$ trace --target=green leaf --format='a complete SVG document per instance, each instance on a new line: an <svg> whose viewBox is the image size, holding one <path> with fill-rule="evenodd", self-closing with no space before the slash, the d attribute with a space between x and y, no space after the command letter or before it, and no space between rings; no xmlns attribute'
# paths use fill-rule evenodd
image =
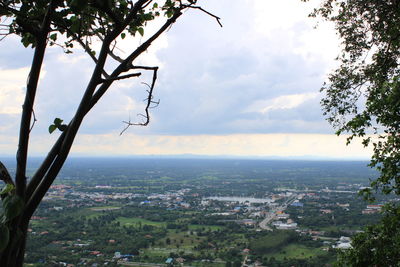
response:
<svg viewBox="0 0 400 267"><path fill-rule="evenodd" d="M63 120L59 118L55 118L54 121L54 125L56 126L60 126L63 121Z"/></svg>
<svg viewBox="0 0 400 267"><path fill-rule="evenodd" d="M48 130L50 134L56 130L57 128L57 126L53 124L49 126Z"/></svg>
<svg viewBox="0 0 400 267"><path fill-rule="evenodd" d="M125 33L121 33L121 39L123 39L127 36L126 35Z"/></svg>
<svg viewBox="0 0 400 267"><path fill-rule="evenodd" d="M138 27L138 31L142 37L144 34L144 30L141 26L139 29Z"/></svg>
<svg viewBox="0 0 400 267"><path fill-rule="evenodd" d="M24 37L23 38L22 36L21 41L25 48L28 47L31 43L29 39Z"/></svg>
<svg viewBox="0 0 400 267"><path fill-rule="evenodd" d="M0 224L0 252L2 252L7 246L9 242L9 230L7 226L3 224Z"/></svg>
<svg viewBox="0 0 400 267"><path fill-rule="evenodd" d="M3 201L3 207L5 216L8 221L9 221L18 216L23 210L24 206L24 202L22 198L17 195L13 194L15 195L10 195L4 198Z"/></svg>
<svg viewBox="0 0 400 267"><path fill-rule="evenodd" d="M49 38L50 39L53 41L56 41L57 39L57 35L58 34L54 33L50 35Z"/></svg>
<svg viewBox="0 0 400 267"><path fill-rule="evenodd" d="M170 18L173 16L174 12L172 9L168 9L165 14L166 14L167 17Z"/></svg>
<svg viewBox="0 0 400 267"><path fill-rule="evenodd" d="M79 19L75 19L73 20L72 18L70 19L72 22L71 28L70 28L73 33L78 33L78 32L80 28L80 21ZM75 16L74 18L76 18Z"/></svg>
<svg viewBox="0 0 400 267"><path fill-rule="evenodd" d="M14 185L10 184L6 184L6 185L2 190L0 193L0 195L6 194L13 190L15 188Z"/></svg>
<svg viewBox="0 0 400 267"><path fill-rule="evenodd" d="M72 0L70 4L72 8L77 9L75 10L80 11L87 7L88 3L88 1L84 0Z"/></svg>

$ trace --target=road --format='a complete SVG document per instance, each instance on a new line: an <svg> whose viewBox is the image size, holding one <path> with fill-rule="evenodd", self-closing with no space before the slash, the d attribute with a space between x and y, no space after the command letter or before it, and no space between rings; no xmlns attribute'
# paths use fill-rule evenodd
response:
<svg viewBox="0 0 400 267"><path fill-rule="evenodd" d="M243 261L241 266L243 267L248 265L246 264L247 262L248 255L246 255Z"/></svg>
<svg viewBox="0 0 400 267"><path fill-rule="evenodd" d="M275 217L276 216L274 212L272 210L270 213L269 211L263 221L260 222L259 226L260 228L266 230L270 231L274 230L270 227L268 225Z"/></svg>
<svg viewBox="0 0 400 267"><path fill-rule="evenodd" d="M271 211L267 213L267 214L263 221L260 222L259 226L260 228L265 230L272 231L273 229L267 225L273 220L274 220L278 211L284 211L290 204L294 202L297 196L293 196L286 201L280 206L276 207L275 209L271 209Z"/></svg>

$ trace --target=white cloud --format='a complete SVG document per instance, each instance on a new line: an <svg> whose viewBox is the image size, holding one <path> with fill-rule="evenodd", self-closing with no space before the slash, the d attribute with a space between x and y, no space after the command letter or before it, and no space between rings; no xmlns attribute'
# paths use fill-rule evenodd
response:
<svg viewBox="0 0 400 267"><path fill-rule="evenodd" d="M308 100L313 99L318 97L318 93L306 93L304 94L300 94L284 95L271 99L259 100L255 101L252 105L245 110L245 112L257 112L263 114L265 114L273 110L280 110L291 109L295 108L299 106Z"/></svg>
<svg viewBox="0 0 400 267"><path fill-rule="evenodd" d="M23 101L24 97L24 89L26 85L26 80L29 72L29 68L20 68L17 69L0 70L0 114L6 114L11 115L20 114Z"/></svg>
<svg viewBox="0 0 400 267"><path fill-rule="evenodd" d="M336 49L331 27L313 30L314 21L307 17L312 5L296 0L220 0L198 2L208 10L221 17L224 27L220 28L213 18L198 10L192 10L185 13L171 29L154 43L152 47L140 57L138 64L160 65L159 76L155 90L155 100L161 99L160 107L152 110L152 121L149 127L143 128L132 127L129 134L121 138L117 134L123 127L121 122L142 112L147 88L139 82L152 82L148 72L140 79L122 80L113 85L83 122L74 152L78 153L95 154L141 154L173 154L180 153L256 155L296 155L307 153L307 145L313 145L312 140L320 140L321 150L317 154L328 155L330 148L336 156L339 152L334 146L324 145L329 138L321 135L262 135L266 133L327 133L329 128L320 114L318 99L318 91L324 76L331 67ZM34 144L30 150L44 154L55 134L49 138L47 127L56 116L67 121L71 118L93 70L93 62L81 52L65 56L59 48L53 48L47 51L45 59L47 75L40 83L35 109L39 119L32 134ZM28 68L0 70L0 113L16 115L20 112ZM17 68L25 65L30 57L20 51L29 51L20 47L18 51L15 40L8 43L6 39L0 52L9 56L0 63L0 68ZM144 41L155 27L145 29L145 37L127 38L118 45L117 52L125 55ZM25 64L9 65L17 61ZM5 123L2 118L1 132ZM286 147L277 145L290 144ZM17 124L13 126L16 133Z"/></svg>
<svg viewBox="0 0 400 267"><path fill-rule="evenodd" d="M275 40L279 41L284 49L290 49L295 53L301 55L309 61L314 60L322 60L332 62L331 68L334 66L332 59L338 54L338 50L340 43L335 33L333 24L328 22L320 23L321 21L315 18L309 18L308 16L321 2L318 0L311 0L307 2L303 2L298 0L283 0L277 1L253 0L254 10L254 30L260 35L268 37L271 40Z"/></svg>

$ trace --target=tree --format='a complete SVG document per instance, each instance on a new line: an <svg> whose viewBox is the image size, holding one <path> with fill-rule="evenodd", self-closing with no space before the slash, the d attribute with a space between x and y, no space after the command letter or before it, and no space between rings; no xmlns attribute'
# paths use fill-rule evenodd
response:
<svg viewBox="0 0 400 267"><path fill-rule="evenodd" d="M337 32L342 42L342 50L337 59L340 64L338 68L329 75L328 82L320 89L326 94L321 103L328 120L337 130L337 134L349 133L348 144L355 137L360 137L363 141L364 146L373 146L373 155L369 165L379 171L379 177L371 181L371 187L360 192L368 199L374 200L373 192L400 195L400 64L400 0L323 0L321 6L313 11L312 16L318 16L334 23ZM398 206L392 204L387 210L381 222L377 225L367 229L365 233L355 236L353 243L354 248L344 255L341 262L343 265L358 266L394 266L393 262L400 262L399 253L392 253L392 242L386 243L396 239L398 243L400 220L398 214L400 210ZM367 259L372 257L371 261L365 265Z"/></svg>
<svg viewBox="0 0 400 267"><path fill-rule="evenodd" d="M368 226L363 233L358 234L353 238L352 243L353 249L339 253L339 261L342 265L349 266L397 266L400 261L400 234L399 230L400 224L400 210L397 208L393 208L389 206L385 212L385 214L379 224Z"/></svg>
<svg viewBox="0 0 400 267"><path fill-rule="evenodd" d="M16 174L13 180L4 165L0 163L0 178L6 185L0 193L2 201L3 211L0 222L0 266L22 266L24 257L26 237L29 220L58 174L68 156L71 147L85 116L96 104L112 84L120 80L141 76L142 71L151 71L153 80L148 85L148 95L142 123L127 121L125 130L132 125L146 125L150 122L149 109L159 104L153 98L153 92L157 76L158 67L135 65L139 56L148 49L155 40L175 23L185 10L197 9L213 17L219 23L219 18L196 4L197 0L164 0L160 1L150 0L88 0L8 0L0 2L0 13L2 21L0 32L3 38L11 34L18 35L25 48L30 46L35 50L27 82L25 99L22 111L18 145ZM40 73L46 50L49 45L58 45L68 54L72 53L74 46L80 45L94 62L94 68L73 119L67 124L57 117L49 127L49 132L60 131L60 136L32 177L28 181L26 177L26 168L31 130L35 123L34 104ZM156 19L163 20L163 24L140 45L124 56L116 54L117 42L129 36L144 35L146 25ZM96 42L102 45L97 52L93 47ZM116 61L117 65L111 73L105 70L115 65ZM115 64L105 64L112 59Z"/></svg>
<svg viewBox="0 0 400 267"><path fill-rule="evenodd" d="M381 190L387 194L393 192L400 195L400 134L400 113L399 109L400 103L399 65L400 53L400 2L396 0L387 0L383 1L375 0L358 1L352 0L325 0L320 8L315 10L313 16L319 15L328 20L334 22L343 46L342 52L337 59L341 65L329 76L329 81L321 89L326 95L322 101L323 110L328 120L337 130L337 134L350 133L349 142L355 137L361 137L365 146L372 145L374 150L370 166L377 168L381 175L370 185L377 190ZM376 135L374 139L370 134ZM367 195L369 190L364 191Z"/></svg>

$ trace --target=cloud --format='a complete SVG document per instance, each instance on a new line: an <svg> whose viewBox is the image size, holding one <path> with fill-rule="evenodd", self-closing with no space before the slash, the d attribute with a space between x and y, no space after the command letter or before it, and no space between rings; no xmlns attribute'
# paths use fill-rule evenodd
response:
<svg viewBox="0 0 400 267"><path fill-rule="evenodd" d="M20 68L18 69L12 69L0 70L0 85L1 89L0 94L0 114L4 114L13 115L20 114L23 101L24 97L24 92L26 77L28 76L29 70L28 68Z"/></svg>
<svg viewBox="0 0 400 267"><path fill-rule="evenodd" d="M23 48L21 43L19 37L11 35L5 39L0 42L0 69L17 69L22 68L28 66L31 62L33 54L33 49L27 48Z"/></svg>
<svg viewBox="0 0 400 267"><path fill-rule="evenodd" d="M276 110L280 110L282 111L295 108L299 106L306 101L318 97L318 93L304 93L306 94L301 94L283 95L272 99L258 100L248 107L247 112L257 112L263 114L269 113L271 111Z"/></svg>
<svg viewBox="0 0 400 267"><path fill-rule="evenodd" d="M209 17L193 12L185 17L183 23L177 25L168 34L168 47L159 51L157 55L163 63L163 67L160 71L160 79L156 89L156 94L162 100L159 108L153 111L153 116L157 121L157 125L152 125L150 132L162 134L226 134L246 131L252 133L261 133L276 132L275 124L261 119L256 113L251 120L246 113L249 108L264 102L277 105L283 105L292 111L302 107L300 102L294 106L294 101L302 96L307 97L301 101L310 100L311 96L316 96L327 72L332 65L325 55L331 55L331 61L337 51L326 45L325 40L318 39L316 34L309 34L315 29L307 16L310 9L297 4L293 6L286 3L260 6L261 1L229 1L230 10L223 9L224 1L210 2L209 9L223 18L224 28L220 29ZM315 121L315 116L305 112L303 117L296 113L296 119L304 121L294 128L289 120L283 120L280 128L280 132L310 132L306 122L311 116ZM324 122L319 110L319 132L331 132ZM246 119L247 131L235 122ZM272 12L276 20L269 17ZM193 35L188 35L188 32L197 32ZM265 105L263 108L274 111ZM306 41L304 35L311 39ZM318 98L313 103L319 103Z"/></svg>
<svg viewBox="0 0 400 267"><path fill-rule="evenodd" d="M350 146L346 146L346 136L337 137L333 135L313 134L253 134L213 135L171 136L165 136L151 135L147 136L131 134L129 133L122 137L115 135L80 135L77 140L72 152L75 155L100 155L104 153L111 155L176 155L183 154L216 155L257 156L312 156L346 158L367 158L371 154L371 150L365 149L358 138Z"/></svg>
<svg viewBox="0 0 400 267"><path fill-rule="evenodd" d="M307 16L314 4L288 0L276 1L254 0L220 0L203 2L206 9L222 18L223 28L219 26L213 18L198 10L190 10L160 39L135 63L160 66L154 97L161 100L159 107L151 110L151 124L147 127L132 127L129 131L132 135L126 135L119 139L115 139L124 126L122 120L140 121L139 113L143 113L147 87L141 82L151 82L151 73L143 71L143 77L116 82L84 120L80 133L82 137L79 142L77 151L96 153L118 153L121 148L131 146L140 153L167 153L168 149L185 153L214 153L213 147L227 153L241 153L247 149L245 145L234 145L249 142L255 146L251 153L256 153L256 142L263 142L261 137L270 134L325 134L333 131L321 115L318 90L333 64L338 47L331 26L321 25L318 30L313 29L314 22ZM47 129L56 116L68 122L75 112L93 69L93 62L81 51L75 51L73 55L65 55L58 47L53 47L46 52L44 70L46 75L40 82L35 109L38 120L32 133L34 144L32 151L45 151L49 146ZM13 37L3 41L0 56L0 86L0 104L1 134L17 133L18 117L21 107L21 99L31 57L32 50L22 48L17 39ZM147 38L128 38L117 49L119 54L127 53ZM130 137L141 141L130 144ZM303 141L297 137L290 144ZM154 28L145 30L146 35L155 29ZM107 140L119 144L113 147ZM54 133L50 139L56 138Z"/></svg>
<svg viewBox="0 0 400 267"><path fill-rule="evenodd" d="M221 1L204 2L205 8L221 17L224 27L220 28L213 18L198 10L190 10L159 40L154 42L155 47L150 49L141 58L139 63L161 66L155 92L155 100L161 99L160 106L152 111L152 123L149 128L131 129L139 134L190 134L227 134L245 131L242 127L234 128L238 121L246 120L247 130L253 133L277 132L274 124L256 114L251 118L249 113L259 113L272 115L274 111L282 109L293 113L298 121L304 121L293 128L290 118L282 117L280 129L284 132L310 132L308 127L301 129L301 125L307 126L308 112L303 112L303 116L293 112L318 92L319 88L330 65L329 60L318 58L323 54L328 54L325 41L317 38L307 16L310 9L305 3L288 4L288 0L267 5L262 1ZM77 51L72 55L66 55L56 46L47 51L44 69L47 73L46 78L42 80L35 107L39 120L34 132L40 134L46 133L48 125L58 116L68 122L72 118L93 69L93 63L84 53ZM82 133L105 134L123 128L121 120L141 120L136 114L143 113L144 104L142 100L146 98L146 87L139 82L151 82L150 74L143 71L143 78L116 82L83 123ZM145 40L145 38L127 39L116 49L118 53L128 53L131 49ZM327 128L320 128L318 132L327 132ZM14 45L16 40L12 39L9 44ZM146 29L146 34L150 33L153 29Z"/></svg>

